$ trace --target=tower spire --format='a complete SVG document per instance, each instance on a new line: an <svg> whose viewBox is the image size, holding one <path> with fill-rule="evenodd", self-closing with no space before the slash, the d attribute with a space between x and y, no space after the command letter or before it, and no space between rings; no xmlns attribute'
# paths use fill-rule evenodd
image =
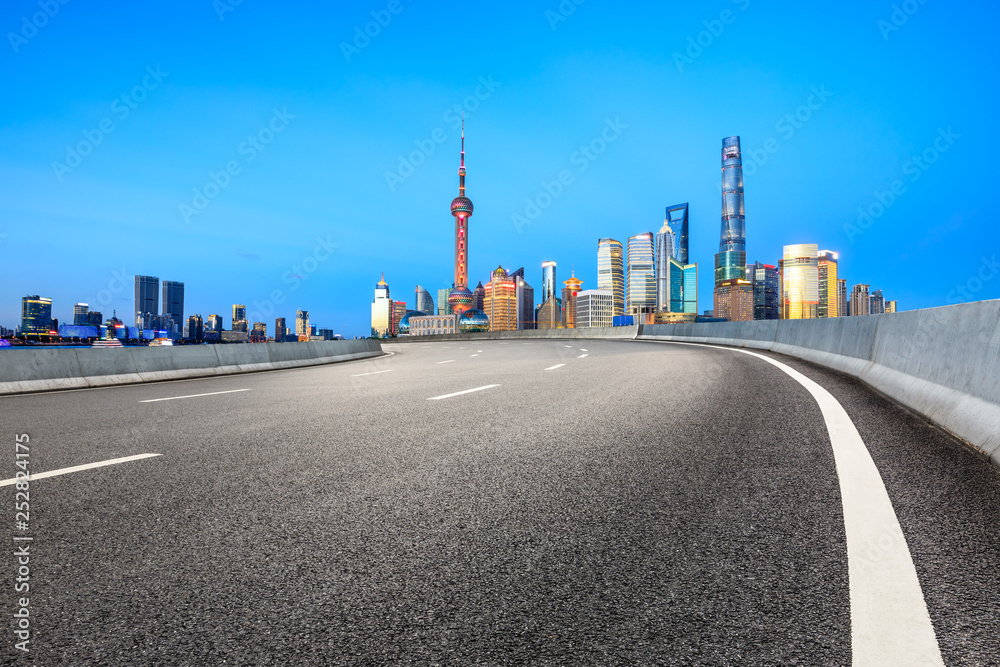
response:
<svg viewBox="0 0 1000 667"><path fill-rule="evenodd" d="M464 114L463 116L462 123L461 146L461 162L459 171L460 181L459 196L465 196L465 179L466 171L464 162L465 158L464 143Z"/></svg>

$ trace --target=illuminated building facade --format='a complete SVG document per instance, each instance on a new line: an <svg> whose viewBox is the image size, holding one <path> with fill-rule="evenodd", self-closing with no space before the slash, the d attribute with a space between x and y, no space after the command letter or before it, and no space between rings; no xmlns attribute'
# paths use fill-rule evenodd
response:
<svg viewBox="0 0 1000 667"><path fill-rule="evenodd" d="M501 266L492 272L491 281L485 286L484 307L483 311L489 319L491 332L517 330L517 314L518 308L516 283Z"/></svg>
<svg viewBox="0 0 1000 667"><path fill-rule="evenodd" d="M819 297L818 318L829 318L843 316L839 308L838 253L828 250L819 250L818 255L818 289Z"/></svg>
<svg viewBox="0 0 1000 667"><path fill-rule="evenodd" d="M818 318L819 298L818 248L817 244L796 244L783 247L781 286L781 319L813 319Z"/></svg>
<svg viewBox="0 0 1000 667"><path fill-rule="evenodd" d="M203 340L204 336L204 326L202 317L196 314L191 316L187 319L185 337L190 340L199 341Z"/></svg>
<svg viewBox="0 0 1000 667"><path fill-rule="evenodd" d="M451 213L455 220L455 275L454 286L449 295L448 302L454 314L459 315L473 306L473 296L468 287L469 234L468 221L474 210L473 203L465 194L465 179L466 175L464 143L464 121L463 119L461 146L461 160L459 172L459 196L454 199L451 204Z"/></svg>
<svg viewBox="0 0 1000 667"><path fill-rule="evenodd" d="M557 269L557 263L554 261L546 261L542 263L542 288L541 303L546 303L551 297L556 296L556 291L557 279L556 275Z"/></svg>
<svg viewBox="0 0 1000 667"><path fill-rule="evenodd" d="M389 287L384 280L384 273L376 286L374 299L371 306L371 336L378 338L387 338L392 335L393 317L393 302L390 297Z"/></svg>
<svg viewBox="0 0 1000 667"><path fill-rule="evenodd" d="M731 321L752 321L754 313L754 295L753 286L749 280L738 278L723 280L716 288L714 294L714 316Z"/></svg>
<svg viewBox="0 0 1000 667"><path fill-rule="evenodd" d="M885 313L888 314L892 313L896 313L898 305L896 300L885 301Z"/></svg>
<svg viewBox="0 0 1000 667"><path fill-rule="evenodd" d="M459 320L459 316L453 315L442 315L433 315L419 316L411 315L409 321L409 336L423 336L434 335L453 334L457 332L457 324Z"/></svg>
<svg viewBox="0 0 1000 667"><path fill-rule="evenodd" d="M850 301L850 316L861 316L870 314L870 301L869 290L870 286L866 284L858 284L853 286Z"/></svg>
<svg viewBox="0 0 1000 667"><path fill-rule="evenodd" d="M234 304L232 307L232 316L231 320L232 324L231 330L246 332L248 331L246 316L246 309L245 305L239 304Z"/></svg>
<svg viewBox="0 0 1000 667"><path fill-rule="evenodd" d="M562 291L562 322L563 328L576 328L576 300L582 286L582 281L575 278L575 272L573 272L570 279L564 281L564 287Z"/></svg>
<svg viewBox="0 0 1000 667"><path fill-rule="evenodd" d="M576 303L576 328L611 327L614 315L615 301L614 293L610 290L599 289L581 291L577 294Z"/></svg>
<svg viewBox="0 0 1000 667"><path fill-rule="evenodd" d="M159 278L150 276L137 276L133 277L135 282L134 289L134 303L137 324L139 316L147 314L154 315L159 315Z"/></svg>
<svg viewBox="0 0 1000 667"><path fill-rule="evenodd" d="M52 304L51 299L37 295L29 295L22 298L22 310L21 335L28 337L34 336L49 335L52 328Z"/></svg>
<svg viewBox="0 0 1000 667"><path fill-rule="evenodd" d="M434 313L434 303L430 294L426 289L419 285L417 285L415 289L415 310L425 313Z"/></svg>
<svg viewBox="0 0 1000 667"><path fill-rule="evenodd" d="M637 314L651 313L655 312L657 299L656 290L657 285L654 264L654 240L652 232L645 232L629 238L627 242L627 271L626 310L629 314Z"/></svg>
<svg viewBox="0 0 1000 667"><path fill-rule="evenodd" d="M673 235L671 256L675 257L680 263L686 265L689 261L689 248L688 219L689 203L684 203L667 207L662 233L666 228L670 230Z"/></svg>
<svg viewBox="0 0 1000 667"><path fill-rule="evenodd" d="M601 238L598 243L598 284L597 289L610 291L613 296L613 316L619 316L624 314L625 304L625 290L623 252L622 244L617 240L609 238Z"/></svg>
<svg viewBox="0 0 1000 667"><path fill-rule="evenodd" d="M89 305L86 303L78 303L74 305L74 315L73 324L77 326L85 325L89 325Z"/></svg>
<svg viewBox="0 0 1000 667"><path fill-rule="evenodd" d="M205 321L205 329L216 332L221 332L223 329L223 317L217 314L210 314Z"/></svg>
<svg viewBox="0 0 1000 667"><path fill-rule="evenodd" d="M546 330L557 329L562 327L562 309L560 299L553 296L540 306L537 313L537 321L536 325L539 330Z"/></svg>
<svg viewBox="0 0 1000 667"><path fill-rule="evenodd" d="M720 244L720 252L716 255L715 270L715 284L719 285L722 281L734 279L745 279L746 254L745 249L745 222L743 178L740 139L737 135L723 139L722 158L722 222Z"/></svg>
<svg viewBox="0 0 1000 667"><path fill-rule="evenodd" d="M309 311L301 310L297 310L296 315L296 334L300 337L300 341L303 337L307 340L311 335L311 331L309 319Z"/></svg>
<svg viewBox="0 0 1000 667"><path fill-rule="evenodd" d="M393 318L392 335L398 335L400 322L408 310L405 301L393 301Z"/></svg>
<svg viewBox="0 0 1000 667"><path fill-rule="evenodd" d="M779 300L779 273L777 267L759 262L747 266L747 276L753 286L754 296L754 320L778 320L780 315Z"/></svg>

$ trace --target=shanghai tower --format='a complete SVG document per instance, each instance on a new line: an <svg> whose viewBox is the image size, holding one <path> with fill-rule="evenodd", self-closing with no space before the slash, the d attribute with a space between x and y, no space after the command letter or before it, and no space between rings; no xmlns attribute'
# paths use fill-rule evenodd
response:
<svg viewBox="0 0 1000 667"><path fill-rule="evenodd" d="M746 280L745 223L743 175L739 135L723 139L722 158L722 214L720 248L715 257L715 285L717 289L723 281L735 279Z"/></svg>

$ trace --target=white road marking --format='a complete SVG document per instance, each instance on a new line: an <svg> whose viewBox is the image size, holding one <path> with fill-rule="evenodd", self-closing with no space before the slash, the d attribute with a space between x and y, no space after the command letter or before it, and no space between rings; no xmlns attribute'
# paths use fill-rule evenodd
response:
<svg viewBox="0 0 1000 667"><path fill-rule="evenodd" d="M580 351L583 352L588 352L588 350L586 349L581 348Z"/></svg>
<svg viewBox="0 0 1000 667"><path fill-rule="evenodd" d="M476 392L501 386L498 383L462 391L440 396L427 398L427 400L439 400Z"/></svg>
<svg viewBox="0 0 1000 667"><path fill-rule="evenodd" d="M856 666L889 664L943 666L940 650L912 558L882 479L866 445L842 405L822 386L790 367L762 354L735 348L721 348L757 357L779 368L807 389L819 405L830 436L841 491L848 556L852 636L852 664ZM685 345L720 348L715 346L692 343L676 342Z"/></svg>
<svg viewBox="0 0 1000 667"><path fill-rule="evenodd" d="M394 369L386 369L388 370L383 370L364 373L352 375L351 377L360 377L377 374L388 372L390 372Z"/></svg>
<svg viewBox="0 0 1000 667"><path fill-rule="evenodd" d="M247 388L243 389L231 390L190 395L180 396L144 400L138 402L145 403L175 400L223 394L251 391L252 389Z"/></svg>
<svg viewBox="0 0 1000 667"><path fill-rule="evenodd" d="M107 460L99 462L58 469L50 471L30 474L28 481L33 481L50 477L58 476L75 472L139 460L159 456L162 454L154 453L143 454ZM13 485L19 481L23 481L16 478L0 481L0 487Z"/></svg>
<svg viewBox="0 0 1000 667"><path fill-rule="evenodd" d="M482 350L477 350L477 353L482 353Z"/></svg>
<svg viewBox="0 0 1000 667"><path fill-rule="evenodd" d="M589 355L585 353L585 354L580 355L576 358L584 358L588 356L590 356Z"/></svg>
<svg viewBox="0 0 1000 667"><path fill-rule="evenodd" d="M478 355L478 353L470 355L470 358L475 357L479 356Z"/></svg>
<svg viewBox="0 0 1000 667"><path fill-rule="evenodd" d="M545 369L543 370L547 371L554 370L559 368L565 366L564 362L559 364L555 365Z"/></svg>
<svg viewBox="0 0 1000 667"><path fill-rule="evenodd" d="M456 360L452 359L454 360L447 360L439 362L436 363L438 364L444 364L453 362Z"/></svg>
<svg viewBox="0 0 1000 667"><path fill-rule="evenodd" d="M564 345L564 347L569 348L573 347L571 346L573 345Z"/></svg>

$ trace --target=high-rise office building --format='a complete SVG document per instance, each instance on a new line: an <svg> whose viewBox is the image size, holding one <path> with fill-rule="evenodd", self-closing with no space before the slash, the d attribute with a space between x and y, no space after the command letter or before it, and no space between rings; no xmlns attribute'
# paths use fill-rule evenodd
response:
<svg viewBox="0 0 1000 667"><path fill-rule="evenodd" d="M861 316L870 314L870 303L869 290L870 286L866 284L856 284L852 289L849 308L851 316Z"/></svg>
<svg viewBox="0 0 1000 667"><path fill-rule="evenodd" d="M223 317L217 314L210 314L205 321L205 330L216 332L221 332L223 329Z"/></svg>
<svg viewBox="0 0 1000 667"><path fill-rule="evenodd" d="M715 285L719 286L724 281L735 279L746 279L745 222L743 175L740 142L738 135L723 139L722 158L722 223L719 253L715 257Z"/></svg>
<svg viewBox="0 0 1000 667"><path fill-rule="evenodd" d="M447 315L451 314L451 310L448 304L448 297L450 292L450 288L446 288L437 290L437 315ZM427 315L431 315L434 313L430 313Z"/></svg>
<svg viewBox="0 0 1000 667"><path fill-rule="evenodd" d="M673 230L669 225L669 208L668 211L668 218L661 229L657 232L654 245L655 255L656 310L662 312L671 312L671 258L676 259L675 252L677 251L676 236Z"/></svg>
<svg viewBox="0 0 1000 667"><path fill-rule="evenodd" d="M199 341L204 340L204 327L203 318L197 314L193 314L187 320L184 337L190 340Z"/></svg>
<svg viewBox="0 0 1000 667"><path fill-rule="evenodd" d="M754 291L753 286L749 280L738 278L723 280L716 288L714 292L714 316L731 321L750 321L754 319Z"/></svg>
<svg viewBox="0 0 1000 667"><path fill-rule="evenodd" d="M266 343L267 341L266 323L262 322L254 322L250 332L250 343Z"/></svg>
<svg viewBox="0 0 1000 667"><path fill-rule="evenodd" d="M575 278L575 272L573 272L570 279L564 281L564 287L562 293L562 301L563 305L562 322L564 328L576 328L576 300L582 286L582 281Z"/></svg>
<svg viewBox="0 0 1000 667"><path fill-rule="evenodd" d="M666 207L666 214L663 227L670 230L673 236L671 256L675 257L681 264L685 265L689 264L689 246L688 219L689 203ZM665 230L661 228L660 233Z"/></svg>
<svg viewBox="0 0 1000 667"><path fill-rule="evenodd" d="M184 323L183 315L184 305L184 283L182 282L164 280L162 283L162 314L165 318L170 318L174 325L173 329L179 332Z"/></svg>
<svg viewBox="0 0 1000 667"><path fill-rule="evenodd" d="M465 179L466 175L464 143L464 121L463 119L461 158L459 173L459 196L454 199L451 204L451 213L455 220L455 274L454 287L449 294L448 302L453 314L460 315L473 306L473 296L468 287L469 234L468 221L474 210L473 203L465 194Z"/></svg>
<svg viewBox="0 0 1000 667"><path fill-rule="evenodd" d="M748 278L753 285L754 301L754 320L779 320L779 286L778 269L772 265L756 262L752 265L748 265L747 270Z"/></svg>
<svg viewBox="0 0 1000 667"><path fill-rule="evenodd" d="M830 318L842 316L839 307L838 266L838 253L828 250L819 250L818 255L818 289L819 297L818 318Z"/></svg>
<svg viewBox="0 0 1000 667"><path fill-rule="evenodd" d="M88 324L89 320L89 305L86 303L78 303L74 305L74 315L73 324L79 326Z"/></svg>
<svg viewBox="0 0 1000 667"><path fill-rule="evenodd" d="M838 308L839 316L843 317L849 315L846 283L846 279L838 278L837 280Z"/></svg>
<svg viewBox="0 0 1000 667"><path fill-rule="evenodd" d="M609 238L601 238L598 243L598 281L597 290L610 290L613 296L613 316L619 316L624 314L625 302L625 293L623 251L622 245L619 241Z"/></svg>
<svg viewBox="0 0 1000 667"><path fill-rule="evenodd" d="M134 278L135 282L134 289L134 302L136 321L138 325L140 319L148 315L155 316L159 314L159 278L157 277L136 275Z"/></svg>
<svg viewBox="0 0 1000 667"><path fill-rule="evenodd" d="M485 291L483 312L489 317L490 331L506 331L517 330L517 314L518 308L516 283L503 268L499 267L492 272L490 282L484 286Z"/></svg>
<svg viewBox="0 0 1000 667"><path fill-rule="evenodd" d="M556 296L557 274L557 263L554 261L546 261L542 263L542 288L541 303L546 303L551 297Z"/></svg>
<svg viewBox="0 0 1000 667"><path fill-rule="evenodd" d="M415 310L423 313L426 315L434 315L434 303L430 294L426 289L419 285L417 285L415 289Z"/></svg>
<svg viewBox="0 0 1000 667"><path fill-rule="evenodd" d="M870 303L869 313L873 315L885 313L885 301L881 290L874 290L870 295L869 299Z"/></svg>
<svg viewBox="0 0 1000 667"><path fill-rule="evenodd" d="M89 311L87 314L87 321L84 323L90 326L95 326L100 327L103 323L103 316L102 312L98 311Z"/></svg>
<svg viewBox="0 0 1000 667"><path fill-rule="evenodd" d="M540 330L548 330L557 329L562 326L562 308L560 299L557 297L552 297L547 301L540 305L536 312L536 328Z"/></svg>
<svg viewBox="0 0 1000 667"><path fill-rule="evenodd" d="M276 342L283 342L284 340L286 325L286 321L284 317L280 317L275 319L274 340Z"/></svg>
<svg viewBox="0 0 1000 667"><path fill-rule="evenodd" d="M483 310L484 306L485 289L481 281L479 281L476 288L473 291L473 308L479 310Z"/></svg>
<svg viewBox="0 0 1000 667"><path fill-rule="evenodd" d="M613 322L613 316L615 304L615 297L613 291L602 289L594 289L590 290L583 290L577 293L575 309L576 328L611 327Z"/></svg>
<svg viewBox="0 0 1000 667"><path fill-rule="evenodd" d="M630 237L627 242L627 274L626 313L634 315L651 314L656 311L657 299L657 285L654 264L654 240L652 232L646 232Z"/></svg>
<svg viewBox="0 0 1000 667"><path fill-rule="evenodd" d="M399 335L399 325L406 313L407 309L405 301L393 301L392 335Z"/></svg>
<svg viewBox="0 0 1000 667"><path fill-rule="evenodd" d="M891 300L885 302L885 314L893 313L897 313L897 306L898 308L897 300Z"/></svg>
<svg viewBox="0 0 1000 667"><path fill-rule="evenodd" d="M248 330L246 315L246 309L245 305L239 304L233 304L232 309L232 315L231 320L232 324L231 329L233 331L238 331L247 332Z"/></svg>
<svg viewBox="0 0 1000 667"><path fill-rule="evenodd" d="M780 299L781 319L813 319L818 318L819 298L818 248L817 244L795 244L784 246L783 252L781 284L782 291Z"/></svg>
<svg viewBox="0 0 1000 667"><path fill-rule="evenodd" d="M35 295L29 295L22 298L22 310L21 335L30 337L31 336L49 335L52 325L52 299Z"/></svg>
<svg viewBox="0 0 1000 667"><path fill-rule="evenodd" d="M535 328L534 290L525 279L524 267L509 273L509 277L515 281L517 308L517 330L531 330ZM479 287L473 293L477 300ZM483 299L485 299L485 290L483 290Z"/></svg>
<svg viewBox="0 0 1000 667"><path fill-rule="evenodd" d="M309 311L303 310L297 310L296 315L296 334L299 336L308 338L311 334L309 318ZM387 286L385 291L388 291Z"/></svg>
<svg viewBox="0 0 1000 667"><path fill-rule="evenodd" d="M371 336L378 338L387 338L391 336L393 331L393 302L390 296L389 286L384 280L384 273L376 286L374 299L371 306Z"/></svg>

